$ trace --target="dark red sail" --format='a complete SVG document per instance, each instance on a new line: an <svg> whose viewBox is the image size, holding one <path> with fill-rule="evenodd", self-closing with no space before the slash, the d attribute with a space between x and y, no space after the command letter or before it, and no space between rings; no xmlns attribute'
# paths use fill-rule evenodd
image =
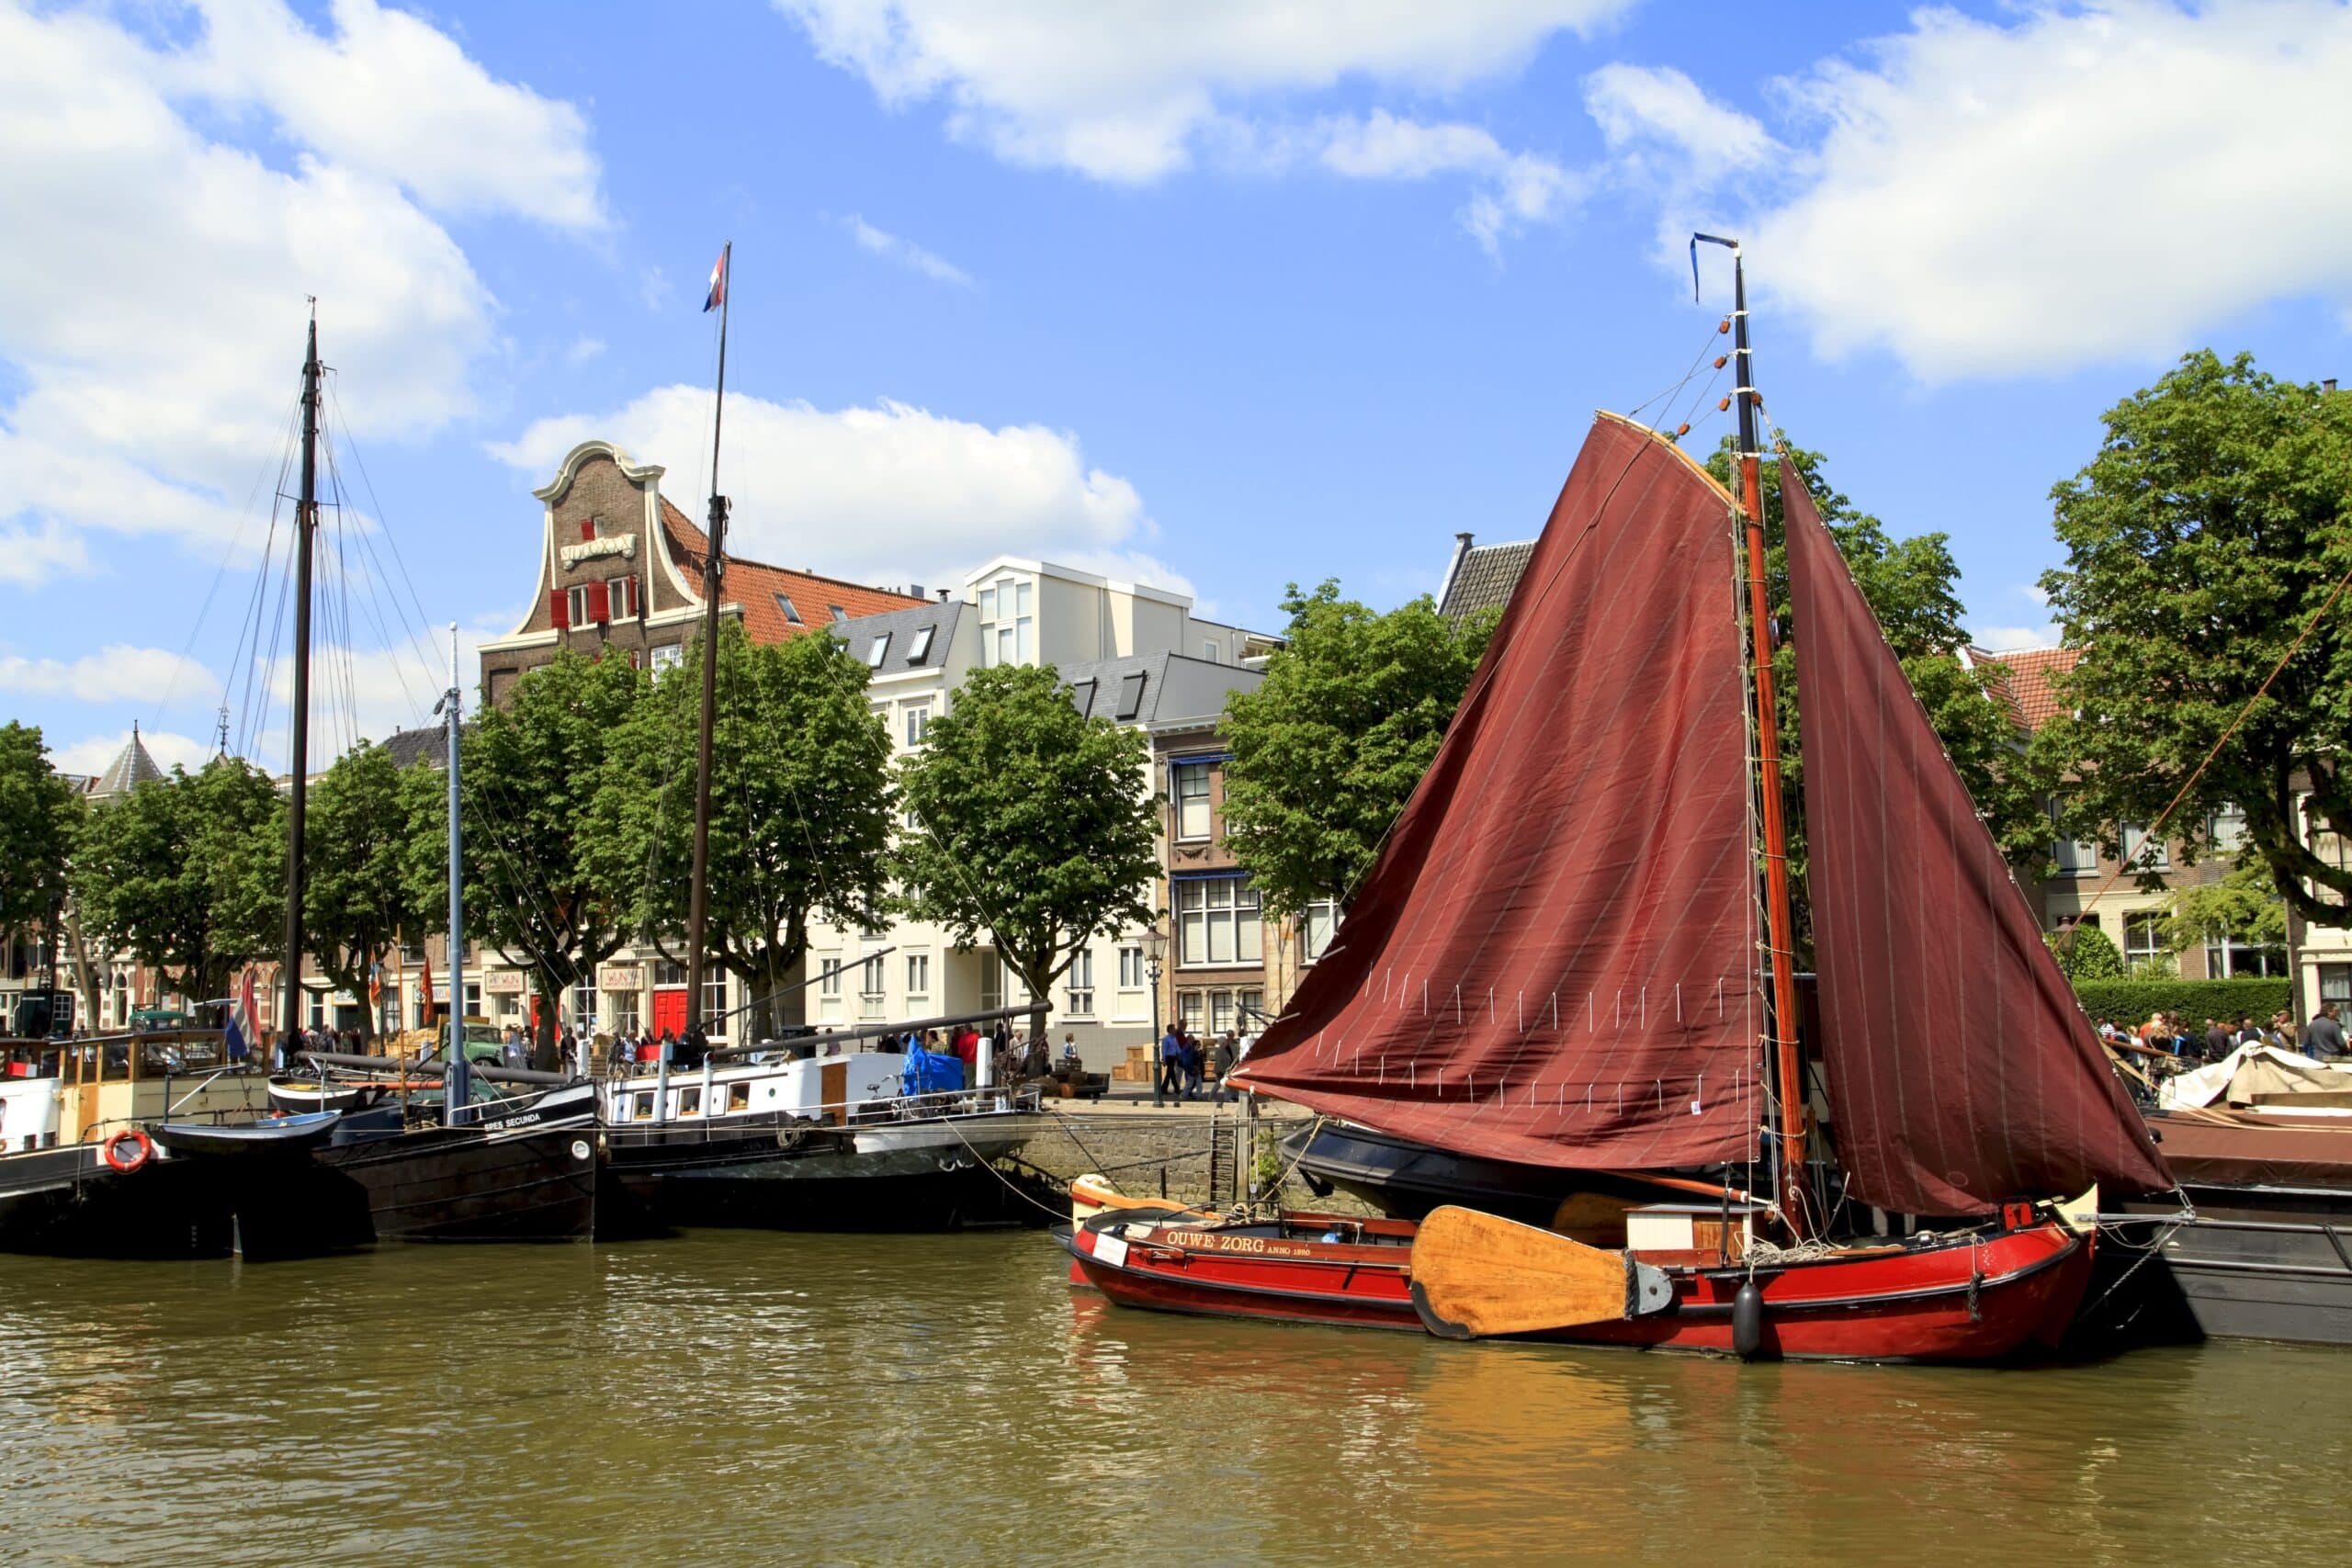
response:
<svg viewBox="0 0 2352 1568"><path fill-rule="evenodd" d="M2008 1198L2072 1197L2095 1183L2120 1192L2165 1190L2172 1180L2042 939L2038 924L1799 479L1784 464L1781 481L1795 625L1812 913L1825 1065L1836 1150L1851 1197L1899 1213L1950 1216L1986 1213Z"/></svg>
<svg viewBox="0 0 2352 1568"><path fill-rule="evenodd" d="M1587 440L1450 732L1353 901L1336 942L1251 1054L1241 1078L1257 1090L1461 1153L1573 1168L1664 1168L1747 1157L1763 1111L1756 1081L1762 1022L1753 978L1757 948L1743 673L1730 498L1683 454L1639 426L1604 415Z"/></svg>

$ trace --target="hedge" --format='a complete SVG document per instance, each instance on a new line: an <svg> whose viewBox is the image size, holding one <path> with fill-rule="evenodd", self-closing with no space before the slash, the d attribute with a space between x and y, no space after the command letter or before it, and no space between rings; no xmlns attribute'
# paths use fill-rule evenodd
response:
<svg viewBox="0 0 2352 1568"><path fill-rule="evenodd" d="M2158 1010L2177 1015L2192 1032L2202 1029L2206 1018L2235 1020L2241 1013L2267 1022L2275 1012L2290 1010L2290 982L2286 976L2201 980L2171 978L2082 980L2074 984L2083 1008L2093 1019L2108 1018L2125 1027L2134 1026Z"/></svg>

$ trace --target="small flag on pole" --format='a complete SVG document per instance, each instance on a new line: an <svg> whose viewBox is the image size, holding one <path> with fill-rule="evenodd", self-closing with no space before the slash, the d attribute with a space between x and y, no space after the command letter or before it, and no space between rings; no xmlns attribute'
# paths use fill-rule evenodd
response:
<svg viewBox="0 0 2352 1568"><path fill-rule="evenodd" d="M724 304L727 283L726 275L727 256L723 250L721 255L715 263L711 272L708 289L703 310L705 313Z"/></svg>
<svg viewBox="0 0 2352 1568"><path fill-rule="evenodd" d="M227 1059L235 1061L245 1060L250 1054L251 1042L259 1037L258 1016L254 969L249 964L243 972L239 1000L230 1013L225 1032L225 1048Z"/></svg>
<svg viewBox="0 0 2352 1568"><path fill-rule="evenodd" d="M422 998L425 1017L429 1021L435 1010L435 1000L429 957L423 962Z"/></svg>

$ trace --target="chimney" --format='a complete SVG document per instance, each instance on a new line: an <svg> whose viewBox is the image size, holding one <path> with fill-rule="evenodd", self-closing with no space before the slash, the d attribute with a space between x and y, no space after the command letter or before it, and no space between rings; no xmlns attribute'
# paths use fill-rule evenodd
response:
<svg viewBox="0 0 2352 1568"><path fill-rule="evenodd" d="M936 591L938 601L943 603L947 602L949 595L949 590L943 588Z"/></svg>
<svg viewBox="0 0 2352 1568"><path fill-rule="evenodd" d="M926 597L926 589L919 583L909 584L906 591L907 596L920 600Z"/></svg>
<svg viewBox="0 0 2352 1568"><path fill-rule="evenodd" d="M2337 389L2337 379L2334 378L2326 378L2321 383L2323 391L2328 393L2335 393Z"/></svg>
<svg viewBox="0 0 2352 1568"><path fill-rule="evenodd" d="M1458 531L1455 536L1457 542L1456 548L1451 558L1435 601L1438 610L1442 613L1450 594L1452 584L1462 562L1473 547L1474 534L1469 531Z"/></svg>

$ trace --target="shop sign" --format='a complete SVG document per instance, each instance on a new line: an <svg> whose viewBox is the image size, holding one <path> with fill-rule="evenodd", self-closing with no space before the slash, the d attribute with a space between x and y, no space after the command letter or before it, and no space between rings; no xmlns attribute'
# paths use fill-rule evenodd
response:
<svg viewBox="0 0 2352 1568"><path fill-rule="evenodd" d="M490 971L483 976L482 987L485 993L520 995L526 990L525 975L519 970Z"/></svg>
<svg viewBox="0 0 2352 1568"><path fill-rule="evenodd" d="M643 966L638 964L607 964L598 965L596 971L596 984L599 989L609 992L632 992L639 990L643 984Z"/></svg>

